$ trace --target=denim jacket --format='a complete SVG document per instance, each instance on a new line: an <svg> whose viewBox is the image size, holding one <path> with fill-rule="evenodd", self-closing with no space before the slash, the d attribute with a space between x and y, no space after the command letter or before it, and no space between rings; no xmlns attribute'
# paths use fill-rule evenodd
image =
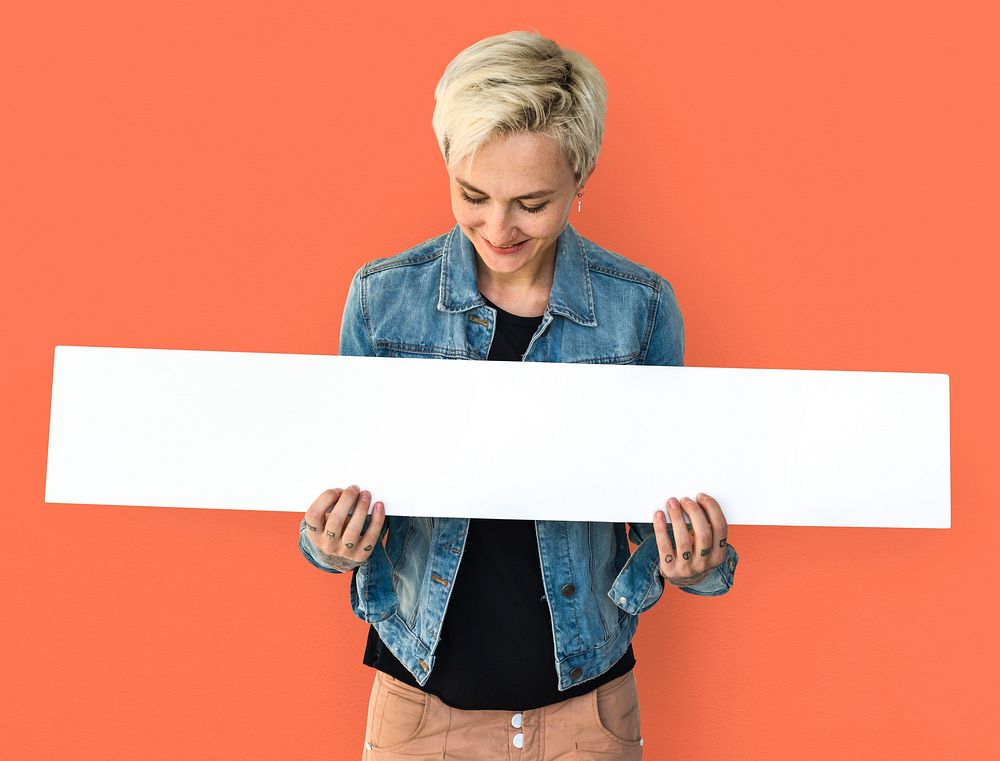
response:
<svg viewBox="0 0 1000 761"><path fill-rule="evenodd" d="M536 536L545 593L551 617L559 691L602 675L623 655L637 628L638 615L656 604L664 588L653 524L649 523L623 523L535 520ZM361 266L351 281L341 328L340 355L487 360L496 323L496 311L485 303L478 288L475 253L471 243L458 227L391 257L375 259ZM553 282L545 313L523 357L523 361L665 365L683 365L683 320L671 285L653 271L588 241L567 224L558 239ZM381 538L366 562L353 570L349 596L354 615L375 627L381 639L422 686L429 679L449 598L460 567L469 519L386 515ZM680 588L690 594L713 597L731 589L739 555L727 544L725 560L696 585ZM335 574L315 554L301 522L299 548L312 565ZM637 547L630 554L629 535Z"/></svg>

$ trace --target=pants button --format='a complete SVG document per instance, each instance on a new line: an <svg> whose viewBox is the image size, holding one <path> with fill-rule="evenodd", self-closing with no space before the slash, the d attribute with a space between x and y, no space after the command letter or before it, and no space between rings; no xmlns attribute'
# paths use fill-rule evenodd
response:
<svg viewBox="0 0 1000 761"><path fill-rule="evenodd" d="M523 718L521 713L515 713L511 720L511 723L514 728L520 728L522 725Z"/></svg>
<svg viewBox="0 0 1000 761"><path fill-rule="evenodd" d="M513 745L519 749L523 747L524 743L524 737L523 733L517 733L513 738Z"/></svg>

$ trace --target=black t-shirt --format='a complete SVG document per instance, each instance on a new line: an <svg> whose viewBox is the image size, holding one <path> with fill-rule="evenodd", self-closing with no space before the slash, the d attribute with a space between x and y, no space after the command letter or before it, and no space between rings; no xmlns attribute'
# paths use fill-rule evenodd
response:
<svg viewBox="0 0 1000 761"><path fill-rule="evenodd" d="M433 669L426 685L422 687L382 642L374 626L370 627L363 663L437 696L447 705L462 709L519 711L533 709L584 694L634 668L635 660L631 644L618 662L600 676L562 692L558 690L551 616L544 595L536 533L533 520L470 519L467 541L446 612ZM543 317L521 317L504 311L487 300L497 311L497 326L487 360L520 361Z"/></svg>

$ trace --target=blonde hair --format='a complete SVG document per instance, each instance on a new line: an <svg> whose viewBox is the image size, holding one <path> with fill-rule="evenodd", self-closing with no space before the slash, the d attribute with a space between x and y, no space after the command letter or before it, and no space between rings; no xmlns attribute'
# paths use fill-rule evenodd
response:
<svg viewBox="0 0 1000 761"><path fill-rule="evenodd" d="M480 40L459 53L447 66L436 88L432 125L447 166L464 157L471 159L478 148L494 138L524 131L537 132L553 137L561 146L578 183L588 176L596 162L603 138L606 107L606 86L603 78L595 66L580 53L562 48L552 40L533 32L514 31Z"/></svg>

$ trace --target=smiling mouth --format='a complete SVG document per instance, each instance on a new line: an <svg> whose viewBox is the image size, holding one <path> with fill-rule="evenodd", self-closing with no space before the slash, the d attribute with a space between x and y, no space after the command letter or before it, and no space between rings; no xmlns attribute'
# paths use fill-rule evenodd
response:
<svg viewBox="0 0 1000 761"><path fill-rule="evenodd" d="M526 239L515 243L501 246L494 244L484 237L483 240L492 248L498 251L509 252L520 248L531 239Z"/></svg>

